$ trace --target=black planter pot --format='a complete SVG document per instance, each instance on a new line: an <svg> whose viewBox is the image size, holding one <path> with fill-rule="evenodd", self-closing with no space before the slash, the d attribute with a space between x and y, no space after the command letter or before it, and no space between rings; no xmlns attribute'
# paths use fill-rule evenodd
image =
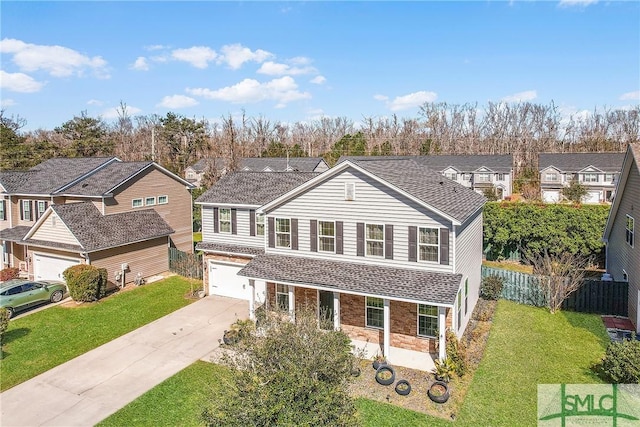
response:
<svg viewBox="0 0 640 427"><path fill-rule="evenodd" d="M402 379L404 380L399 380L396 384L395 389L396 393L397 393L404 396L409 395L411 391L411 387L410 383L406 380Z"/></svg>
<svg viewBox="0 0 640 427"><path fill-rule="evenodd" d="M386 361L382 361L374 360L372 364L373 368L373 369L377 371L379 367L388 365Z"/></svg>
<svg viewBox="0 0 640 427"><path fill-rule="evenodd" d="M393 368L391 366L387 365L381 365L376 371L375 378L378 383L385 386L393 384L395 380L395 372ZM385 379L381 377L381 374L385 373L386 372L390 373L390 377Z"/></svg>
<svg viewBox="0 0 640 427"><path fill-rule="evenodd" d="M445 403L449 399L450 395L448 384L442 381L436 381L431 384L427 392L428 395L431 400L437 403ZM436 386L444 387L445 391L443 395L436 395L432 393L432 388Z"/></svg>

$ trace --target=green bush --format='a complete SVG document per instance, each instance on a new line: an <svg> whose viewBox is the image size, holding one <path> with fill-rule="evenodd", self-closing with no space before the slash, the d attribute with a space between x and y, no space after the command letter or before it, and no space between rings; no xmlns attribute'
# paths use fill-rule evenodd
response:
<svg viewBox="0 0 640 427"><path fill-rule="evenodd" d="M7 268L0 270L0 282L2 282L17 278L19 275L19 269L17 268Z"/></svg>
<svg viewBox="0 0 640 427"><path fill-rule="evenodd" d="M459 341L453 331L448 330L446 334L446 350L447 358L451 360L456 374L461 378L467 371L466 348L463 342Z"/></svg>
<svg viewBox="0 0 640 427"><path fill-rule="evenodd" d="M496 300L500 298L503 287L504 281L503 277L493 275L483 278L480 291L480 295L483 299L490 300Z"/></svg>
<svg viewBox="0 0 640 427"><path fill-rule="evenodd" d="M68 287L70 296L76 301L87 302L96 301L103 297L106 293L107 277L107 273L106 269L84 264L80 264L67 268L63 273L63 275Z"/></svg>
<svg viewBox="0 0 640 427"><path fill-rule="evenodd" d="M0 343L2 340L2 338L8 327L9 323L9 319L10 317L8 309L4 308L0 308Z"/></svg>
<svg viewBox="0 0 640 427"><path fill-rule="evenodd" d="M618 384L636 384L640 383L640 341L635 340L626 340L622 342L613 342L608 345L602 364L602 371L608 381Z"/></svg>

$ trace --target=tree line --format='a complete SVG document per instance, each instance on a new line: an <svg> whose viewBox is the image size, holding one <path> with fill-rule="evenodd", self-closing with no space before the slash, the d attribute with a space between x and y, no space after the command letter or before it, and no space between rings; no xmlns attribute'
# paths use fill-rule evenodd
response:
<svg viewBox="0 0 640 427"><path fill-rule="evenodd" d="M447 154L513 154L516 175L526 175L526 171L537 170L537 154L541 152L623 152L628 144L640 140L640 106L628 109L597 108L589 114L566 115L553 103L545 105L528 102L513 104L491 102L481 107L476 104L450 104L442 102L422 104L416 118L386 117L364 117L357 123L347 117L325 117L307 122L286 123L262 117L233 116L229 114L215 121L186 117L170 111L163 116L155 114L132 116L126 104L120 103L117 119L110 123L99 117L92 117L83 112L52 130L42 129L23 131L27 120L0 112L0 166L1 170L29 168L48 158L63 156L73 157L114 155L126 161L154 160L180 175L187 166L202 158L224 159L226 167L233 169L241 157L323 156L331 166L342 155L424 155Z"/></svg>

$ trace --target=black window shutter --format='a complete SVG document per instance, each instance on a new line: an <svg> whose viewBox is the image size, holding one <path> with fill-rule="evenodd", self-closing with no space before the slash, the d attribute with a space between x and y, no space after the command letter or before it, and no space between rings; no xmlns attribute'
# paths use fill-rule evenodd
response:
<svg viewBox="0 0 640 427"><path fill-rule="evenodd" d="M237 209L231 209L231 224L232 234L237 234Z"/></svg>
<svg viewBox="0 0 640 427"><path fill-rule="evenodd" d="M268 220L268 245L271 249L275 247L275 222L273 217L269 217Z"/></svg>
<svg viewBox="0 0 640 427"><path fill-rule="evenodd" d="M313 252L317 252L317 220L310 220L310 251Z"/></svg>
<svg viewBox="0 0 640 427"><path fill-rule="evenodd" d="M251 210L249 211L250 217L250 231L249 235L251 236L255 236L256 234L256 229L255 231L256 225L255 227L256 219L256 214L255 210Z"/></svg>
<svg viewBox="0 0 640 427"><path fill-rule="evenodd" d="M24 220L24 216L23 201L21 200L19 201L20 205L20 216L21 220Z"/></svg>
<svg viewBox="0 0 640 427"><path fill-rule="evenodd" d="M357 256L364 256L364 223L357 223Z"/></svg>
<svg viewBox="0 0 640 427"><path fill-rule="evenodd" d="M385 225L385 259L393 259L393 243L394 245L393 236L393 225Z"/></svg>
<svg viewBox="0 0 640 427"><path fill-rule="evenodd" d="M219 211L217 207L214 207L213 210L213 215L214 229L214 233L218 233L219 231Z"/></svg>
<svg viewBox="0 0 640 427"><path fill-rule="evenodd" d="M289 221L291 221L291 249L296 250L298 250L298 220L294 218L293 218Z"/></svg>
<svg viewBox="0 0 640 427"><path fill-rule="evenodd" d="M417 226L409 226L408 229L409 246L408 247L408 260L413 262L417 262Z"/></svg>
<svg viewBox="0 0 640 427"><path fill-rule="evenodd" d="M32 221L33 221L35 217L34 210L34 206L35 202L33 201L29 201L30 208L29 211L29 220Z"/></svg>
<svg viewBox="0 0 640 427"><path fill-rule="evenodd" d="M445 265L449 264L449 228L440 228L440 264Z"/></svg>
<svg viewBox="0 0 640 427"><path fill-rule="evenodd" d="M336 221L336 254L342 254L344 253L343 244L343 222L341 221Z"/></svg>

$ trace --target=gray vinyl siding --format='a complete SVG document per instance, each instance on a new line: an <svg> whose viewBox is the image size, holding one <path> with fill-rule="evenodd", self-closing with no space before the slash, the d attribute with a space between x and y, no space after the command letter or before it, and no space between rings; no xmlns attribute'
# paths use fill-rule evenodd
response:
<svg viewBox="0 0 640 427"><path fill-rule="evenodd" d="M640 211L639 207L640 195L640 178L637 165L632 164L623 194L615 195L621 198L619 207L614 220L609 238L608 251L608 271L616 281L623 279L623 269L627 272L629 280L629 318L636 323L638 328L638 291L640 287ZM625 241L626 219L627 215L634 217L634 246L633 248Z"/></svg>
<svg viewBox="0 0 640 427"><path fill-rule="evenodd" d="M236 218L237 220L237 234L225 233L214 233L214 225L213 210L214 206L208 205L202 205L202 232L203 242L221 243L251 247L264 248L265 244L265 236L250 236L250 210L245 208L237 208ZM265 233L267 228L265 220Z"/></svg>
<svg viewBox="0 0 640 427"><path fill-rule="evenodd" d="M267 252L289 255L303 255L317 258L378 264L402 266L414 268L425 268L432 271L453 272L453 244L449 243L449 266L436 263L414 262L409 261L408 226L449 228L450 241L453 235L450 221L415 202L355 170L346 170L267 213L267 217L294 218L298 220L298 250L279 248L269 248ZM393 260L377 257L357 256L357 223L393 225ZM344 254L310 251L310 220L329 221L343 221L343 236ZM355 201L345 201L345 183L355 183Z"/></svg>
<svg viewBox="0 0 640 427"><path fill-rule="evenodd" d="M483 235L483 216L481 211L474 217L469 219L465 224L456 227L455 251L456 255L455 272L463 275L462 283L461 285L464 290L464 282L468 277L469 283L468 311L464 316L464 305L463 307L463 329L458 329L457 333L462 333L466 327L479 296L479 292L481 281L481 274ZM462 303L464 304L464 297Z"/></svg>

